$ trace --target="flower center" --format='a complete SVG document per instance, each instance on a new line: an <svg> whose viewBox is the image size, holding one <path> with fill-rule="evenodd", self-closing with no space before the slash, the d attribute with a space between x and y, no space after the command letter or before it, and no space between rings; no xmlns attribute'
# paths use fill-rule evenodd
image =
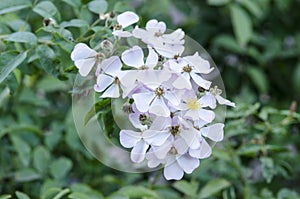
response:
<svg viewBox="0 0 300 199"><path fill-rule="evenodd" d="M147 120L147 116L144 114L140 114L139 117L139 119L141 122L145 122Z"/></svg>
<svg viewBox="0 0 300 199"><path fill-rule="evenodd" d="M198 110L201 106L196 98L192 99L187 99L186 102L188 109L193 110Z"/></svg>
<svg viewBox="0 0 300 199"><path fill-rule="evenodd" d="M177 154L177 149L176 151L175 147L171 147L171 149L169 151L170 154L175 155Z"/></svg>
<svg viewBox="0 0 300 199"><path fill-rule="evenodd" d="M157 88L156 88L154 92L156 96L160 97L161 96L165 93L164 92L163 88L159 87Z"/></svg>
<svg viewBox="0 0 300 199"><path fill-rule="evenodd" d="M217 88L219 87L217 86L212 87L214 88L210 88L209 92L213 95L217 96L215 95L221 95L222 94L222 90Z"/></svg>
<svg viewBox="0 0 300 199"><path fill-rule="evenodd" d="M163 35L164 34L160 32L156 32L154 35L155 37L159 37Z"/></svg>
<svg viewBox="0 0 300 199"><path fill-rule="evenodd" d="M146 70L150 68L149 67L145 65L142 66L138 69L142 70Z"/></svg>
<svg viewBox="0 0 300 199"><path fill-rule="evenodd" d="M129 113L133 113L132 107L131 104L127 103L125 103L124 105L123 103L122 110L123 112L129 114Z"/></svg>
<svg viewBox="0 0 300 199"><path fill-rule="evenodd" d="M189 73L192 71L192 67L188 65L183 67L183 71Z"/></svg>
<svg viewBox="0 0 300 199"><path fill-rule="evenodd" d="M120 81L118 77L115 77L114 80L114 84L115 84L119 85L120 83Z"/></svg>
<svg viewBox="0 0 300 199"><path fill-rule="evenodd" d="M174 136L178 134L179 132L179 125L175 125L177 126L172 126L169 128L169 132Z"/></svg>
<svg viewBox="0 0 300 199"><path fill-rule="evenodd" d="M122 25L118 24L114 25L113 29L114 27L114 30L121 30L122 29Z"/></svg>

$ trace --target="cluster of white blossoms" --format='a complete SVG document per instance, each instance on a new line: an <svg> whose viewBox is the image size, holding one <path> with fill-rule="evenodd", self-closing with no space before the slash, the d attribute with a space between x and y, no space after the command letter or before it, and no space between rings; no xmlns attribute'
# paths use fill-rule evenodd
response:
<svg viewBox="0 0 300 199"><path fill-rule="evenodd" d="M205 79L203 75L211 73L214 69L209 62L201 57L198 52L188 56L182 56L185 49L184 33L180 28L170 33L166 33L166 24L153 19L147 22L145 29L137 26L129 31L128 27L138 22L139 18L135 13L127 11L117 16L114 26L113 35L116 40L126 37L134 37L147 46L144 50L139 45L134 45L122 52L120 56L112 55L106 58L101 52L97 52L82 43L77 44L72 52L71 57L82 76L87 76L95 66L96 80L94 90L100 93L100 98L123 98L128 100L122 108L128 112L128 118L136 130L122 129L120 133L120 142L123 147L131 149L131 160L136 163L140 163L146 160L150 168L157 168L160 164L164 165L164 175L167 180L173 179L178 180L182 178L185 172L189 174L200 165L200 160L209 157L212 151L209 141L218 142L222 140L224 124L215 122L215 109L219 103L230 106L236 106L221 96L222 91L210 81Z"/></svg>

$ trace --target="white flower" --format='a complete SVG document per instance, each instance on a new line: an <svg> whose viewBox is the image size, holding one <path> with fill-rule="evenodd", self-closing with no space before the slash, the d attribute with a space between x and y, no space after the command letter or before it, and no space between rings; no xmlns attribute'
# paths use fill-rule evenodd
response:
<svg viewBox="0 0 300 199"><path fill-rule="evenodd" d="M185 34L184 33L181 29L177 29L177 30L169 34L164 34L166 30L166 24L163 22L158 22L157 20L153 19L147 22L146 26L146 30L136 27L132 32L133 36L140 39L145 43L149 45L154 48L157 52L163 56L170 58L172 58L176 55L180 55L183 53L184 49L184 41L183 39Z"/></svg>
<svg viewBox="0 0 300 199"><path fill-rule="evenodd" d="M99 73L97 77L97 83L95 84L94 89L97 92L104 92L101 96L101 98L105 98L107 97L112 98L116 98L120 97L120 86L124 92L125 90L126 92L127 87L128 86L123 83L122 78L125 74L120 70L122 66L122 64L118 56L113 56L109 58L102 61L98 69Z"/></svg>
<svg viewBox="0 0 300 199"><path fill-rule="evenodd" d="M123 31L123 29L137 22L138 22L139 18L135 13L130 11L127 11L117 16L117 20L118 24L116 25L112 34L119 37L129 37L133 35L131 33L127 31Z"/></svg>
<svg viewBox="0 0 300 199"><path fill-rule="evenodd" d="M214 68L210 68L210 65L208 61L200 57L197 51L195 54L191 56L187 56L182 58L172 59L168 61L163 66L167 67L178 75L177 79L173 82L173 86L178 89L192 89L191 79L199 86L204 87L202 88L208 89L212 83L202 78L200 74L207 74L211 72Z"/></svg>
<svg viewBox="0 0 300 199"><path fill-rule="evenodd" d="M222 104L230 106L235 107L235 103L232 102L226 99L221 96L222 92L223 91L216 86L215 85L212 89L211 87L208 93L207 91L203 97L203 100L207 103L209 107L213 109L216 108L216 102L219 102L217 103Z"/></svg>
<svg viewBox="0 0 300 199"><path fill-rule="evenodd" d="M98 59L100 58L96 55L98 55L96 51L88 47L86 44L82 43L78 43L74 48L71 54L71 58L74 62L75 66L79 69L79 74L82 76L87 76L92 69L93 66L97 65Z"/></svg>

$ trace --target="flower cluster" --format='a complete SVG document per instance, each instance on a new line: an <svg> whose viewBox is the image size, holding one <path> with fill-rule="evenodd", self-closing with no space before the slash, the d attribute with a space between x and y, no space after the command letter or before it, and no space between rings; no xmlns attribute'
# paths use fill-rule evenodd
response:
<svg viewBox="0 0 300 199"><path fill-rule="evenodd" d="M136 44L122 52L120 56L112 55L108 57L101 52L97 52L82 43L77 44L72 52L71 57L82 76L87 76L95 66L96 80L94 90L99 93L101 98L127 98L126 108L129 120L135 128L135 130L122 129L120 133L120 142L123 147L131 149L131 160L137 164L147 160L149 168L154 168L160 165L164 165L164 175L166 179L180 180L185 173L190 173L199 166L200 160L209 157L212 150L209 142L218 142L222 140L224 124L214 122L216 116L214 111L218 103L230 106L236 106L221 96L222 91L210 81L204 78L204 75L211 73L214 69L209 62L201 57L198 52L187 56L182 56L185 49L185 34L180 28L170 33L166 33L166 24L153 19L147 22L145 29L137 26L130 30L130 26L138 22L139 18L135 13L127 11L117 16L112 33L117 41L121 38L133 37L137 39L147 47L143 49Z"/></svg>

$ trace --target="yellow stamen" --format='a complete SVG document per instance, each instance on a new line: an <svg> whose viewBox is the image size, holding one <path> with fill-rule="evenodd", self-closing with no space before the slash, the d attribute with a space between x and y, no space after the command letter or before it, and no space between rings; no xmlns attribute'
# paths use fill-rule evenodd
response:
<svg viewBox="0 0 300 199"><path fill-rule="evenodd" d="M196 98L192 99L187 99L186 101L187 107L191 110L196 110L200 109L201 105L200 104Z"/></svg>

